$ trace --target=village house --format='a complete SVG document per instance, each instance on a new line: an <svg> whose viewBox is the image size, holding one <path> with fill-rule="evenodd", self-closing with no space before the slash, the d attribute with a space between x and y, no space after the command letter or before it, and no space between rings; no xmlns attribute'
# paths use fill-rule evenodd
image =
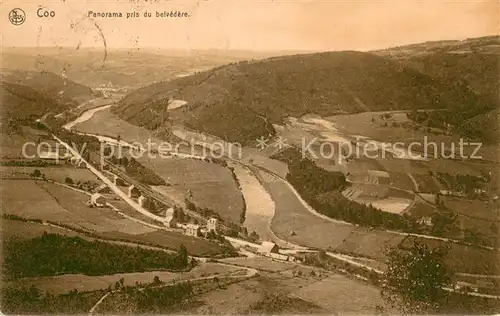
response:
<svg viewBox="0 0 500 316"><path fill-rule="evenodd" d="M220 225L219 224L219 220L216 218L210 218L207 222L207 223L206 227L208 232L212 231L218 234Z"/></svg>
<svg viewBox="0 0 500 316"><path fill-rule="evenodd" d="M185 227L185 234L189 236L199 237L201 233L201 229L199 225L191 224L186 224Z"/></svg>
<svg viewBox="0 0 500 316"><path fill-rule="evenodd" d="M452 196L459 197L463 197L466 195L462 192L449 190L440 190L440 194L441 194L445 196Z"/></svg>
<svg viewBox="0 0 500 316"><path fill-rule="evenodd" d="M422 225L428 226L432 226L433 225L432 220L432 218L430 217L424 217L420 218L417 222Z"/></svg>
<svg viewBox="0 0 500 316"><path fill-rule="evenodd" d="M289 260L289 256L285 255L279 253L279 246L272 242L267 241L263 241L261 245L257 251L259 253L262 255L275 259L287 261Z"/></svg>
<svg viewBox="0 0 500 316"><path fill-rule="evenodd" d="M263 254L266 253L279 253L279 246L272 242L267 241L263 241L258 251L258 252Z"/></svg>

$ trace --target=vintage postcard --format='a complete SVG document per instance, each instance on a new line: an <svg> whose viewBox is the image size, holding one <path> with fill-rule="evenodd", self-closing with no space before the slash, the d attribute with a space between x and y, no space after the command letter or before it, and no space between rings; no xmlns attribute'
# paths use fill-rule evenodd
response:
<svg viewBox="0 0 500 316"><path fill-rule="evenodd" d="M146 314L305 315L500 314L500 250L499 119L500 2L493 0L66 0L4 0L0 2L0 142L1 274L0 311L6 315L33 314Z"/></svg>

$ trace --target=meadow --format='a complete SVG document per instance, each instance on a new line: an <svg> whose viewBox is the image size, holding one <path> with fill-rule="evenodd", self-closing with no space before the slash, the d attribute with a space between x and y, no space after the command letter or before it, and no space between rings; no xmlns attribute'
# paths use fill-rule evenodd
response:
<svg viewBox="0 0 500 316"><path fill-rule="evenodd" d="M498 275L500 270L500 253L497 251L492 251L459 244L450 243L446 245L449 248L448 253L445 258L445 262L454 272L477 274L494 275ZM412 245L414 241L424 243L432 247L443 246L442 242L416 237L408 236L399 246L405 248Z"/></svg>
<svg viewBox="0 0 500 316"><path fill-rule="evenodd" d="M391 247L397 245L403 238L399 235L373 230L345 223L337 222L324 218L312 213L302 204L285 183L260 171L258 177L264 187L269 193L275 203L275 215L272 220L271 225L272 230L278 237L302 246L332 250L337 250L341 252L372 258L382 259L385 258L384 252L386 247Z"/></svg>
<svg viewBox="0 0 500 316"><path fill-rule="evenodd" d="M85 205L90 196L54 184L42 181L20 180L6 180L1 187L1 195L5 197L1 206L2 214L11 214L30 219L36 219L58 223L66 225L107 238L141 242L176 250L181 244L185 245L190 253L197 255L217 255L221 249L218 245L207 240L186 236L180 233L160 230L146 226L131 219L126 218L109 208L91 208ZM136 216L130 210L126 210L129 216ZM112 204L119 201L111 201ZM119 203L114 205L119 207Z"/></svg>
<svg viewBox="0 0 500 316"><path fill-rule="evenodd" d="M240 223L240 218L243 207L243 197L231 172L228 168L215 163L211 163L195 159L173 157L168 159L141 157L137 161L150 169L163 178L168 185L168 190L182 192L185 198L189 198L196 206L213 210L220 215L225 222Z"/></svg>
<svg viewBox="0 0 500 316"><path fill-rule="evenodd" d="M96 276L80 274L68 274L53 276L48 276L24 278L8 281L5 284L14 288L35 286L43 291L47 291L53 295L64 294L76 289L80 292L88 292L102 289L106 289L110 286L113 288L116 282L123 278L124 280L124 286L133 286L137 283L151 283L154 277L158 276L161 281L166 282L177 281L211 275L222 275L236 272L242 270L236 267L224 266L212 263L203 263L186 272L154 271L142 272L120 273Z"/></svg>
<svg viewBox="0 0 500 316"><path fill-rule="evenodd" d="M71 179L73 183L90 181L93 182L99 182L98 178L88 170L84 168L77 168L70 166L55 166L35 167L13 166L0 166L0 173L11 173L28 175L32 173L36 169L40 170L47 180L48 179L61 183L65 183L67 177Z"/></svg>

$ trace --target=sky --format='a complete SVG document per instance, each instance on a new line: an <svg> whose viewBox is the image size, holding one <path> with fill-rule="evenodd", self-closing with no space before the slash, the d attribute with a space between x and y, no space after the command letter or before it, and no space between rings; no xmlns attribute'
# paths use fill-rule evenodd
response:
<svg viewBox="0 0 500 316"><path fill-rule="evenodd" d="M202 49L272 51L292 50L296 51L369 50L433 40L450 40L499 34L499 2L495 0L467 0L461 1L447 0L380 0L376 1L358 0L204 0L200 1L186 0L111 0L92 1L72 0L45 1L41 0L4 0L0 5L1 46L6 47L34 46L89 47L129 48L156 48L190 50ZM23 9L27 16L25 23L18 26L12 25L8 19L9 12L16 7ZM156 17L156 12L171 11L188 12L189 18ZM88 11L101 12L122 12L123 18L89 17ZM56 12L53 18L41 18L36 15L38 9ZM140 14L138 18L126 18L127 12ZM151 18L144 17L145 12L153 13Z"/></svg>

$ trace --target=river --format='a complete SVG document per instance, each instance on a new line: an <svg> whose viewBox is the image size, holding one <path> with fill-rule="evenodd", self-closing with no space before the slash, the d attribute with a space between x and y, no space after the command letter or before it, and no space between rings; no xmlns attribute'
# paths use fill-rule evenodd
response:
<svg viewBox="0 0 500 316"><path fill-rule="evenodd" d="M63 128L69 130L75 126L73 125L87 121L92 118L92 117L95 113L106 109L112 106L114 104L108 104L103 106L102 106L91 109L84 112L74 120L64 125Z"/></svg>
<svg viewBox="0 0 500 316"><path fill-rule="evenodd" d="M258 180L247 167L237 163L232 163L236 177L241 187L241 191L245 201L246 207L245 220L243 225L247 228L249 233L255 231L262 240L272 240L272 235L269 230L270 230L271 221L274 216L275 210L275 204L268 192L263 187Z"/></svg>

